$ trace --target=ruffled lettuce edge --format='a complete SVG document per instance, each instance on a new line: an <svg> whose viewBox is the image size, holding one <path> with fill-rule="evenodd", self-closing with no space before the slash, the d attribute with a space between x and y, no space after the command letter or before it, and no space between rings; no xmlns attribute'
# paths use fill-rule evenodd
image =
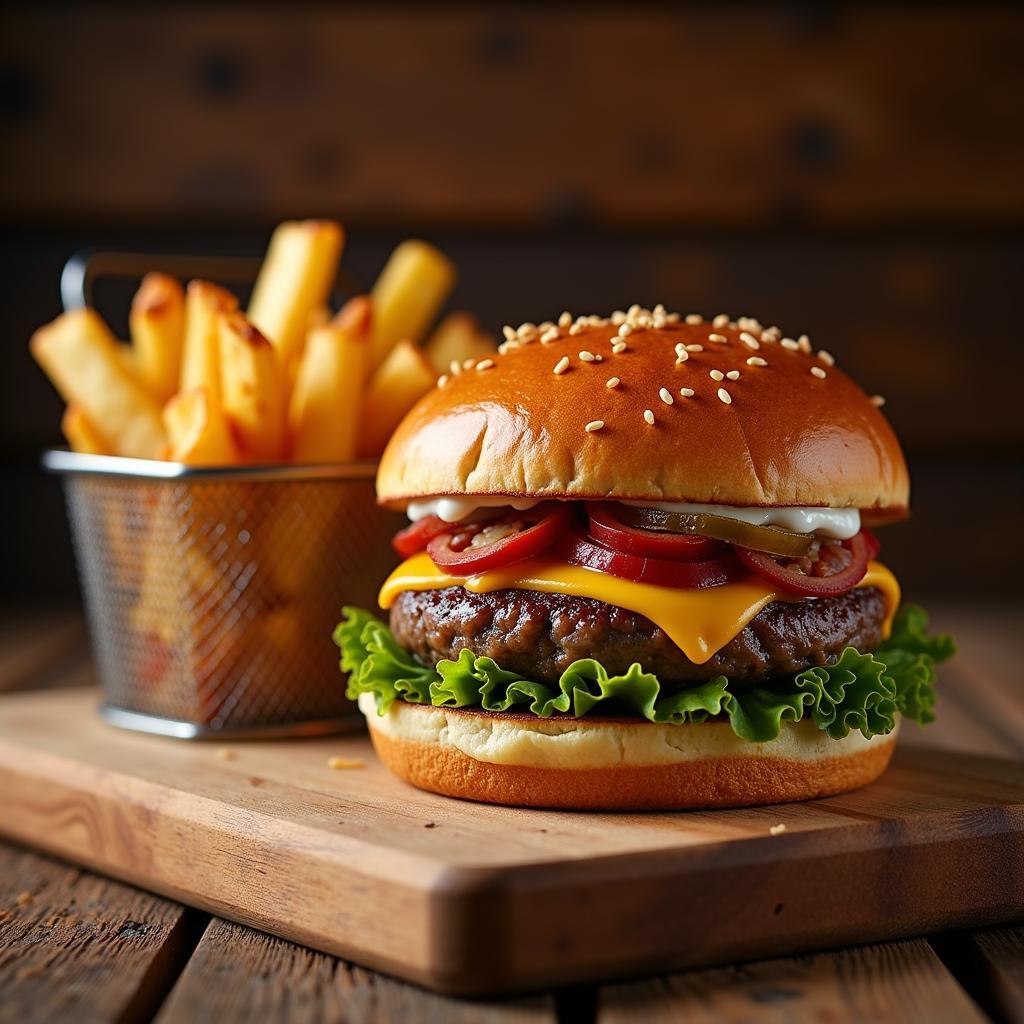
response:
<svg viewBox="0 0 1024 1024"><path fill-rule="evenodd" d="M378 714L383 716L396 700L439 707L480 707L488 711L528 711L544 719L557 714L579 717L604 704L603 710L656 723L700 723L719 716L726 716L736 736L755 743L776 740L784 722L798 722L809 716L817 728L838 740L858 730L866 739L891 732L899 715L923 724L934 720L936 664L956 653L950 636L927 634L928 616L918 605L905 605L897 613L889 639L874 653L862 653L848 646L832 664L807 670L763 686L733 683L723 674L695 687L663 689L657 677L634 662L624 674L612 675L596 659L579 659L564 671L556 685L545 684L503 669L494 660L463 649L455 660L441 660L436 667L424 666L399 644L385 624L366 610L346 606L332 637L341 651L340 668L349 675L347 694L352 700L367 692L373 694Z"/></svg>

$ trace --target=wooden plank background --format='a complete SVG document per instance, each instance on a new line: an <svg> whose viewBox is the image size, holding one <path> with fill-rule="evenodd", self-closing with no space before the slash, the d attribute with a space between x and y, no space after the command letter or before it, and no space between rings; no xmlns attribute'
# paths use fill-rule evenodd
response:
<svg viewBox="0 0 1024 1024"><path fill-rule="evenodd" d="M1024 214L1020 182L1024 15L1006 6L831 5L636 5L579 10L564 6L276 5L197 5L182 17L170 8L147 11L124 6L40 6L6 15L2 59L13 71L2 143L20 155L5 168L0 203L7 216L97 220L176 219L184 208L246 223L312 210L367 222L537 226L577 209L594 221L628 227L772 223L783 213L835 226L912 221L1001 225Z"/></svg>

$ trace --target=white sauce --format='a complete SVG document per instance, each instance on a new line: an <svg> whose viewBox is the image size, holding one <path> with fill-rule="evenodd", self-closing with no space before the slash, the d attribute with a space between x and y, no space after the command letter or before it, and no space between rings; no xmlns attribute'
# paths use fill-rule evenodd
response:
<svg viewBox="0 0 1024 1024"><path fill-rule="evenodd" d="M690 514L713 514L755 525L774 525L797 532L814 533L834 539L850 539L861 529L860 514L858 509L836 509L821 507L740 507L708 504L674 503L650 501L628 501L624 504ZM468 519L481 509L507 507L520 511L531 508L540 503L539 499L512 499L500 496L466 496L433 498L410 502L406 513L412 522L434 514L446 522L456 522Z"/></svg>

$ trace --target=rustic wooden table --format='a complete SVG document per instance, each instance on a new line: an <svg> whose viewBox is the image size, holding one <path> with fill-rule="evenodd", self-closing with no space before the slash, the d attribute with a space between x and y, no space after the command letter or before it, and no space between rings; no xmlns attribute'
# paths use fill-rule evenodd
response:
<svg viewBox="0 0 1024 1024"><path fill-rule="evenodd" d="M513 1000L480 1002L447 999L318 953L0 842L0 1022L215 1021L438 1021L511 1022L597 1021L601 1023L683 1021L1024 1021L1024 927L935 936L686 973L646 980L566 990ZM1024 759L1024 702L1015 643L1023 617L1018 606L944 608L935 624L956 634L962 655L944 670L939 722L925 730L907 730L903 742ZM83 624L77 613L7 615L0 624L0 691L93 683Z"/></svg>

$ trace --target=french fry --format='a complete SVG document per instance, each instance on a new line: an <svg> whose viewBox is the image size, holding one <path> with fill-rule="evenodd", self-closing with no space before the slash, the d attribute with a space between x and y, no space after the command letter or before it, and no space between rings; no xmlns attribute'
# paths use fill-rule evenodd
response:
<svg viewBox="0 0 1024 1024"><path fill-rule="evenodd" d="M223 407L236 438L242 460L250 462L273 462L284 457L286 407L284 372L270 343L256 327L241 313L228 313L220 317L219 326L222 396Z"/></svg>
<svg viewBox="0 0 1024 1024"><path fill-rule="evenodd" d="M452 362L456 361L460 363L469 358L479 359L493 354L496 348L492 338L480 330L476 318L468 312L453 312L444 318L432 334L424 347L424 351L437 373L447 373Z"/></svg>
<svg viewBox="0 0 1024 1024"><path fill-rule="evenodd" d="M61 429L72 450L82 453L108 455L112 453L106 442L99 434L82 409L75 405L69 405L64 412L61 423Z"/></svg>
<svg viewBox="0 0 1024 1024"><path fill-rule="evenodd" d="M369 413L363 416L358 451L361 458L373 458L381 454L390 436L406 413L419 398L435 386L437 377L432 366L422 351L408 340L399 342L373 376L365 396L365 408Z"/></svg>
<svg viewBox="0 0 1024 1024"><path fill-rule="evenodd" d="M454 286L456 275L455 267L445 255L428 243L416 240L408 240L399 245L391 255L376 282L371 293L374 307L373 342L370 370L375 370L382 364L394 346L403 339L416 342L421 340Z"/></svg>
<svg viewBox="0 0 1024 1024"><path fill-rule="evenodd" d="M237 462L238 454L222 406L204 389L198 388L188 391L179 392L165 405L162 415L169 443L168 455L171 460L192 465L227 465Z"/></svg>
<svg viewBox="0 0 1024 1024"><path fill-rule="evenodd" d="M334 280L345 237L342 225L325 219L281 223L275 230L254 287L248 313L250 319L274 347L283 366L290 367L297 357L305 336L311 313L326 302Z"/></svg>
<svg viewBox="0 0 1024 1024"><path fill-rule="evenodd" d="M144 277L132 303L130 322L135 367L140 378L158 401L165 402L179 388L184 330L184 293L181 285L175 278L159 273L149 273Z"/></svg>
<svg viewBox="0 0 1024 1024"><path fill-rule="evenodd" d="M118 455L143 458L160 458L166 442L158 405L135 378L124 368L118 353L118 343L100 316L92 309L79 309L64 314L34 333L30 343L31 353L68 403L79 407L109 450Z"/></svg>
<svg viewBox="0 0 1024 1024"><path fill-rule="evenodd" d="M205 281L193 280L188 285L185 302L185 329L181 362L180 391L204 388L213 400L218 400L221 393L220 350L218 319L221 314L235 311L238 306L237 298L225 289Z"/></svg>
<svg viewBox="0 0 1024 1024"><path fill-rule="evenodd" d="M371 302L364 296L351 301L336 321L310 331L297 371L289 409L289 431L292 461L300 463L335 462L350 461L356 457L360 416L368 353Z"/></svg>

